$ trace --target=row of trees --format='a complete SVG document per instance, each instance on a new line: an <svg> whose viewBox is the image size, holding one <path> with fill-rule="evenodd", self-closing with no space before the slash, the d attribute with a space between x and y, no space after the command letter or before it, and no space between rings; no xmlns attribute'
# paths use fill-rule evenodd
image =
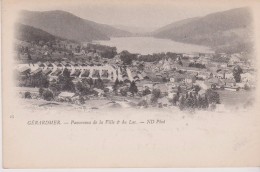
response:
<svg viewBox="0 0 260 172"><path fill-rule="evenodd" d="M219 94L211 89L208 89L205 94L204 96L199 95L197 94L193 94L191 91L190 94L186 93L186 95L180 95L178 92L175 96L172 101L173 105L177 105L177 101L180 110L188 110L201 109L205 109L209 108L209 105L212 105L211 107L214 108L213 105L220 103L220 99Z"/></svg>
<svg viewBox="0 0 260 172"><path fill-rule="evenodd" d="M156 53L152 54L144 55L139 56L137 60L142 61L148 62L152 62L159 61L165 58L166 58L167 61L169 57L170 58L174 60L176 60L180 55L180 54L169 52L166 53Z"/></svg>
<svg viewBox="0 0 260 172"><path fill-rule="evenodd" d="M124 82L118 80L118 77L115 81L114 85L113 86L113 91L117 96L118 94L118 90L122 96L127 96L127 92L129 92L134 96L137 92L138 94L138 89L135 82L133 80L130 84L129 88L127 87L123 87L124 83Z"/></svg>
<svg viewBox="0 0 260 172"><path fill-rule="evenodd" d="M197 63L189 63L189 67L202 68L200 69L206 68L205 64Z"/></svg>

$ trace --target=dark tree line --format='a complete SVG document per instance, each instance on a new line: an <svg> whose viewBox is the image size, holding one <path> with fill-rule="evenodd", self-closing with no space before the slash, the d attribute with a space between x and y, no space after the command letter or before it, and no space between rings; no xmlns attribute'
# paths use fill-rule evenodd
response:
<svg viewBox="0 0 260 172"><path fill-rule="evenodd" d="M200 69L206 68L205 64L197 63L189 63L189 67L202 68Z"/></svg>
<svg viewBox="0 0 260 172"><path fill-rule="evenodd" d="M208 109L211 103L212 104L218 104L220 103L220 99L219 94L211 89L208 89L203 96L196 93L197 92L193 93L192 92L180 95L182 94L179 92L173 97L172 101L173 105L177 106L177 102L178 102L178 106L180 110L187 110L204 109Z"/></svg>

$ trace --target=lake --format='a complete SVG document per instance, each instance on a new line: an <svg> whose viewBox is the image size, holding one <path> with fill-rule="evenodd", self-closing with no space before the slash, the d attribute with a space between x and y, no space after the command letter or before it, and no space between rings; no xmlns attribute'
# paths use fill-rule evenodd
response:
<svg viewBox="0 0 260 172"><path fill-rule="evenodd" d="M95 43L101 44L103 45L112 46L117 48L117 52L122 52L120 51L126 50L132 53L137 53L145 55L145 54L149 54L165 52L187 53L213 53L213 52L209 47L196 45L177 42L167 39L162 39L150 37L119 37L117 38L111 38L110 40L106 41L95 41Z"/></svg>

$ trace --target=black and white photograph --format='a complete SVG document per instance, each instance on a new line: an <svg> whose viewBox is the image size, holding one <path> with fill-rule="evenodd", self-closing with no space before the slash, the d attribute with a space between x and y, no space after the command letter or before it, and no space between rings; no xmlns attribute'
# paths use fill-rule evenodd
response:
<svg viewBox="0 0 260 172"><path fill-rule="evenodd" d="M257 97L258 56L257 49L257 15L256 11L257 1L236 1L206 1L202 0L192 1L159 1L155 0L127 1L62 1L50 2L5 0L3 4L3 62L3 77L5 78L3 88L4 109L3 125L4 167L9 168L68 168L91 167L200 167L255 166L260 165L260 161L255 158L260 151L259 124L260 120Z"/></svg>

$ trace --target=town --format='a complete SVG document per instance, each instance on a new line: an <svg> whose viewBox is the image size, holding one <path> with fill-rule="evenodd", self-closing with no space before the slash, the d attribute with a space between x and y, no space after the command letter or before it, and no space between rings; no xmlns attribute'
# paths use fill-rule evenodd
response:
<svg viewBox="0 0 260 172"><path fill-rule="evenodd" d="M87 104L93 100L97 101L106 100L112 107L123 106L114 102L127 102L132 106L145 108L154 107L177 107L181 110L186 110L193 111L196 109L204 109L213 110L224 106L221 95L222 92L229 92L233 95L237 94L242 91L249 91L255 89L255 70L250 57L250 53L243 52L230 54L224 53L196 53L190 54L169 52L149 55L133 54L127 51L117 52L116 47L111 47L98 44L89 43L84 45L73 42L56 40L55 42L46 42L42 41L34 42L17 42L15 46L15 73L17 84L17 88L22 98L30 99L42 99L48 101L60 102L81 105ZM98 108L99 104L92 108Z"/></svg>

